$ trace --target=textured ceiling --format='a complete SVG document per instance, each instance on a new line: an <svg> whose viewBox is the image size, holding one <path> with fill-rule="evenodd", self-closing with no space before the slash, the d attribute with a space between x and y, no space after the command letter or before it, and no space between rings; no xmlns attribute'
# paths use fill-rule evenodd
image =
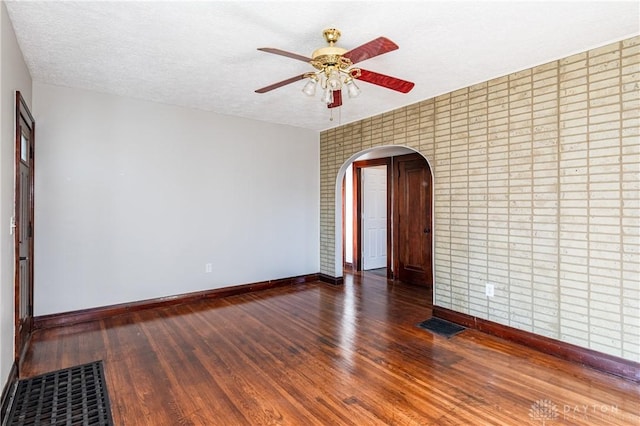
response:
<svg viewBox="0 0 640 426"><path fill-rule="evenodd" d="M328 1L324 2L236 1L119 1L5 1L33 81L98 91L316 130L322 130L378 114L493 78L635 35L640 33L639 2L588 1L550 2L375 1L361 2ZM343 106L331 112L318 99L302 95L303 80L264 94L256 94L253 90L314 69L301 61L258 51L257 47L272 47L308 56L317 48L325 46L321 31L331 26L343 32L338 46L351 49L380 36L388 37L400 46L398 50L358 63L364 68L415 82L416 87L407 95L361 82L362 95L354 100L345 97Z"/></svg>

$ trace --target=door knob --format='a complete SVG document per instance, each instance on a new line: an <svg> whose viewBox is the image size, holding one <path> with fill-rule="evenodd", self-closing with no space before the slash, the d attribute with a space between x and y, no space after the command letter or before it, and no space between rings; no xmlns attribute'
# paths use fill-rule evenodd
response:
<svg viewBox="0 0 640 426"><path fill-rule="evenodd" d="M424 231L425 235L426 233L430 233L431 231L431 229L429 228L425 228Z"/></svg>

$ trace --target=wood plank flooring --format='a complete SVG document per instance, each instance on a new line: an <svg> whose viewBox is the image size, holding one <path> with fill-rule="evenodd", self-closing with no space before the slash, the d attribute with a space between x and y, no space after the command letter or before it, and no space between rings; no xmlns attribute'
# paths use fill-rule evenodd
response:
<svg viewBox="0 0 640 426"><path fill-rule="evenodd" d="M100 321L36 332L24 364L23 376L30 376L99 359L103 359L115 425L528 425L640 425L640 386L473 330L467 330L448 340L415 326L430 316L430 307L421 288L386 281L375 274L346 275L344 287L317 282L160 309L140 311Z"/></svg>

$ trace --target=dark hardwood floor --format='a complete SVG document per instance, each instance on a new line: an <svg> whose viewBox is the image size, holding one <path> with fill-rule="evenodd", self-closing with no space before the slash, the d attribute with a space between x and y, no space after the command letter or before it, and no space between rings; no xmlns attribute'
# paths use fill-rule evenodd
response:
<svg viewBox="0 0 640 426"><path fill-rule="evenodd" d="M423 288L388 282L378 275L346 275L344 286L310 283L165 308L140 311L90 323L36 331L22 371L27 376L103 359L115 425L491 425L556 425L640 425L640 386L473 330L467 330L448 340L415 326L430 316L431 310Z"/></svg>

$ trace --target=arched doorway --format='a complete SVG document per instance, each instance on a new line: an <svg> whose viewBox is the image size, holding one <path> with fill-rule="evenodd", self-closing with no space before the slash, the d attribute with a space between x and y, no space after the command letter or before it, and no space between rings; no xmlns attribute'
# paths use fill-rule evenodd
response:
<svg viewBox="0 0 640 426"><path fill-rule="evenodd" d="M344 222L344 210L358 212L357 206L353 205L349 209L349 203L357 203L359 199L357 194L354 198L343 196L343 179L353 163L360 164L379 164L381 159L397 160L388 162L390 169L389 175L392 180L388 186L394 195L388 199L393 203L393 216L388 219L393 232L389 232L393 242L389 245L391 251L390 255L393 260L390 264L393 270L388 277L399 278L404 281L418 283L414 275L407 275L407 271L414 273L421 268L416 268L416 260L423 260L428 262L427 268L422 271L426 276L423 283L428 287L432 295L433 272L431 266L433 262L433 219L432 210L433 198L431 189L432 171L427 159L420 153L410 148L393 145L373 148L359 152L350 157L340 168L336 177L336 222L335 231L336 255L335 264L336 276L343 276L343 254L352 248L352 231ZM413 192L418 186L425 190L421 191L419 196L402 196L403 192L399 189L401 185L413 185ZM424 164L422 177L415 173L415 167L405 167L416 163ZM425 244L425 250L413 248L406 249L412 244ZM416 211L420 204L424 210ZM416 200L421 202L416 205Z"/></svg>

